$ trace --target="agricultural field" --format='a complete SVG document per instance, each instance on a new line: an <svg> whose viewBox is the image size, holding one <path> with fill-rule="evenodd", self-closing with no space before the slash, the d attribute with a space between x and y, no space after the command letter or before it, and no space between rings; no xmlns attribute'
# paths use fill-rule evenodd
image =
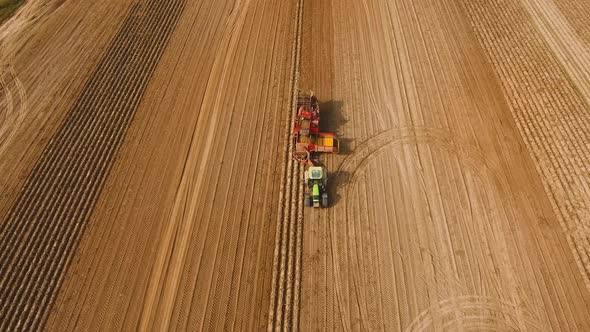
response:
<svg viewBox="0 0 590 332"><path fill-rule="evenodd" d="M28 0L0 26L0 331L23 330L251 330L377 330L390 331L475 330L590 331L590 20L590 4L577 0L286 0L110 0L90 2L67 0ZM328 171L329 208L303 207L305 165L291 159L291 132L298 89L313 89L320 102L322 130L336 132L342 151L318 157Z"/></svg>
<svg viewBox="0 0 590 332"><path fill-rule="evenodd" d="M23 0L0 0L0 24L2 23L12 15L18 8L21 4L22 4Z"/></svg>

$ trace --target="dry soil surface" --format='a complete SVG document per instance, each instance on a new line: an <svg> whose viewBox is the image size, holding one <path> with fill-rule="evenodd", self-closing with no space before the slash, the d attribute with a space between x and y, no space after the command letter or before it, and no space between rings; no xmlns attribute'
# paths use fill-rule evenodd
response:
<svg viewBox="0 0 590 332"><path fill-rule="evenodd" d="M267 324L279 197L292 87L295 3L286 1L103 1L88 5L77 1L31 1L4 28L4 68L3 104L8 110L2 138L2 195L0 215L2 231L1 330L45 326L51 330L183 329L194 330L259 330Z"/></svg>
<svg viewBox="0 0 590 332"><path fill-rule="evenodd" d="M590 330L590 5L581 0L290 0L111 0L88 2L69 0L30 0L0 28L0 330L47 328L51 330L299 330ZM330 171L331 208L303 210L301 196L303 167L289 159L289 134L296 88L313 89L321 100L322 127L341 136L342 154L320 158Z"/></svg>
<svg viewBox="0 0 590 332"><path fill-rule="evenodd" d="M300 328L306 330L587 330L590 326L588 207L590 202L588 160L590 111L587 97L589 44L581 34L588 27L558 9L575 1L426 1L305 1L301 75L300 86L313 87L325 103L323 116L329 129L338 131L346 151L340 156L322 158L331 172L332 209L306 211L305 220ZM588 13L589 7L577 1L577 5Z"/></svg>

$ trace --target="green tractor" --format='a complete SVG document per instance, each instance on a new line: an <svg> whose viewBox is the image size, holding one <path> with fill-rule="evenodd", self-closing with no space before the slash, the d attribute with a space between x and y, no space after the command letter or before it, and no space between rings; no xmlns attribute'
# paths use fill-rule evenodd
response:
<svg viewBox="0 0 590 332"><path fill-rule="evenodd" d="M312 206L316 208L323 207L328 207L327 178L327 173L324 167L317 166L313 166L308 168L305 172L304 176L305 186L304 199L304 203L307 208Z"/></svg>

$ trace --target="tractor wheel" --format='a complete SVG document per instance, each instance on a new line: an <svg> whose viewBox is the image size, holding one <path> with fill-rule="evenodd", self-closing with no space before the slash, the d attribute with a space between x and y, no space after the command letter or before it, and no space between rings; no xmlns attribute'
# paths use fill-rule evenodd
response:
<svg viewBox="0 0 590 332"><path fill-rule="evenodd" d="M327 193L323 193L322 196L322 205L323 207L327 207L329 206L328 195Z"/></svg>
<svg viewBox="0 0 590 332"><path fill-rule="evenodd" d="M307 207L311 207L312 205L312 198L308 193L304 193L304 206Z"/></svg>

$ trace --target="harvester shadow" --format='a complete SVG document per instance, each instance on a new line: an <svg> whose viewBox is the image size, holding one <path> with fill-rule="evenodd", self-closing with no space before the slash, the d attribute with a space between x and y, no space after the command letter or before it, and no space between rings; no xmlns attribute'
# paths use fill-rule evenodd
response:
<svg viewBox="0 0 590 332"><path fill-rule="evenodd" d="M341 101L330 100L330 101L320 103L319 107L320 107L321 112L320 131L325 132L334 132L338 138L340 143L339 146L339 154L347 155L351 152L349 148L352 139L343 137L342 128L349 121L344 116L342 112L343 102Z"/></svg>
<svg viewBox="0 0 590 332"><path fill-rule="evenodd" d="M348 121L343 115L341 111L344 102L340 101L329 100L331 101L321 102L319 106L321 112L320 131L325 132L335 132L336 134L340 134L340 130L344 124Z"/></svg>

